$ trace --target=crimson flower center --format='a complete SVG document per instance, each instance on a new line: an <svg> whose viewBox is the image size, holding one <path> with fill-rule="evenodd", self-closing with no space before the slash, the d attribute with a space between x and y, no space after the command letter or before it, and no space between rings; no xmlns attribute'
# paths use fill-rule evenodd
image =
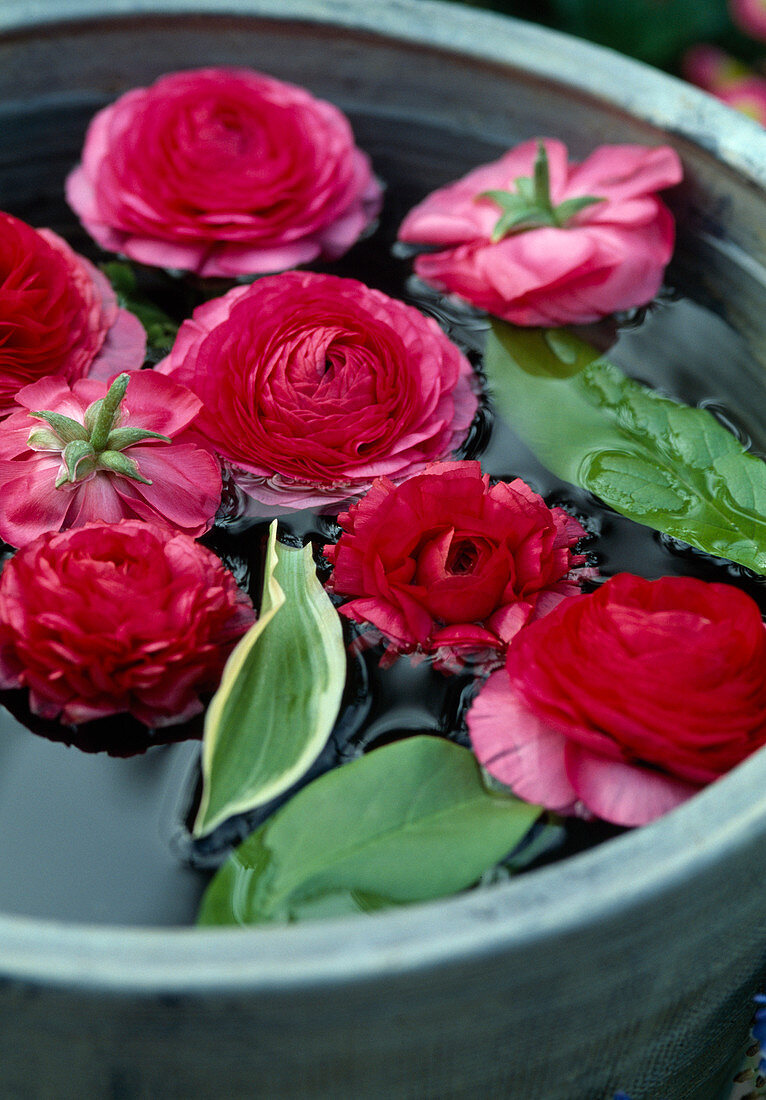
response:
<svg viewBox="0 0 766 1100"><path fill-rule="evenodd" d="M458 575L472 573L478 564L480 556L480 551L475 542L468 538L461 538L454 541L451 546L446 561L446 572L453 575Z"/></svg>

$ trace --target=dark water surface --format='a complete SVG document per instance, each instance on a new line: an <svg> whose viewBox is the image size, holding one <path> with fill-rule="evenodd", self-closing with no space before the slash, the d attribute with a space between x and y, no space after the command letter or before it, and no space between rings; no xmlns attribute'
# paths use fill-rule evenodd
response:
<svg viewBox="0 0 766 1100"><path fill-rule="evenodd" d="M186 826L195 809L198 741L154 746L126 759L81 750L33 733L24 725L22 698L10 701L21 721L0 707L0 911L69 920L166 925L191 923L210 873L230 843L265 816L271 806L197 844L191 842ZM613 360L630 374L689 404L705 404L757 452L766 454L766 387L742 340L724 321L694 300L694 291L670 267L667 292L648 310L626 319L618 334L606 325L601 334ZM457 143L450 132L383 119L353 118L357 136L389 188L379 230L326 271L357 278L432 313L479 367L484 324L469 312L442 301L411 277L411 262L390 252L397 228L407 210L429 190L504 151L481 140ZM513 432L486 414L469 442L469 453L481 456L485 471L496 477L521 476L549 500L575 511L593 536L586 548L606 576L625 569L650 577L677 573L741 584L764 605L762 583L742 569L694 551L601 507L591 496L550 476ZM352 662L344 709L332 738L310 774L317 774L364 751L410 733L429 732L464 739L461 716L471 688L468 677L445 678L424 664L414 669L405 658L381 673L374 651ZM101 259L62 201L64 173L75 163L92 104L48 101L46 106L0 120L0 206L37 226L49 225L94 260ZM257 595L265 524L230 523L204 539ZM184 316L200 290L148 271L143 284L170 310ZM333 535L330 519L303 515L280 525L282 536L311 537L319 547ZM569 827L566 852L615 831L576 823ZM683 282L686 297L672 289Z"/></svg>

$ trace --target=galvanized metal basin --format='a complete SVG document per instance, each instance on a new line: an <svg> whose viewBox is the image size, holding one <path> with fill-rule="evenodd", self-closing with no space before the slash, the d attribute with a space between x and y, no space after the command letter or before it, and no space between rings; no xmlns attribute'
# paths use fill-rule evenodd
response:
<svg viewBox="0 0 766 1100"><path fill-rule="evenodd" d="M663 820L569 861L483 892L368 918L259 931L206 931L84 926L0 916L0 1093L5 1096L86 1097L509 1097L521 1100L601 1100L624 1088L634 1100L715 1100L745 1039L753 992L766 974L766 930L762 884L766 878L766 755L761 754ZM755 125L681 84L606 51L473 9L413 0L99 0L5 0L0 11L0 206L58 188L78 146L72 136L42 123L50 97L69 97L84 110L169 70L208 64L244 64L305 85L364 120L359 139L385 167L424 190L446 181L432 178L435 151L418 136L423 122L451 149L452 178L476 161L479 150L539 133L562 136L577 156L603 141L672 142L684 159L688 181L674 203L680 221L679 266L739 329L754 358L766 366L766 137ZM29 193L31 160L35 160L35 193Z"/></svg>

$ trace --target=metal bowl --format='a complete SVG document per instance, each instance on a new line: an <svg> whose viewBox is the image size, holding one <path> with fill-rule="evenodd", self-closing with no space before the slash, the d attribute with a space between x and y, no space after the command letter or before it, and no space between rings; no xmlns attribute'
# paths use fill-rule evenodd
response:
<svg viewBox="0 0 766 1100"><path fill-rule="evenodd" d="M485 1096L540 1100L602 1100L625 1088L635 1100L709 1100L720 1095L745 1040L753 992L766 973L766 934L760 885L766 876L766 754L761 753L664 819L567 861L484 891L366 918L254 931L100 927L0 916L0 1092L11 1097L446 1097ZM766 364L766 133L685 85L617 55L541 29L464 7L414 0L101 0L4 0L0 15L0 206L34 208L56 189L76 155L85 122L96 105L169 70L212 64L247 65L302 84L346 109L384 175L406 178L422 193L478 162L480 153L533 134L556 134L579 156L603 141L671 142L684 159L687 182L674 200L679 223L678 267L737 329L754 360ZM52 102L69 104L77 134L55 121Z"/></svg>

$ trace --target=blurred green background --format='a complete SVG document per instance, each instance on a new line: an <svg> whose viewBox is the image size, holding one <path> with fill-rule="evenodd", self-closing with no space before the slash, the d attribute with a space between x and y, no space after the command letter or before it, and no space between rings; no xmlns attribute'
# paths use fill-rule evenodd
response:
<svg viewBox="0 0 766 1100"><path fill-rule="evenodd" d="M715 44L745 61L753 61L761 55L763 46L736 29L729 13L727 0L482 0L467 0L475 6L489 8L547 25L610 47L661 68L677 72L685 49L700 42Z"/></svg>

